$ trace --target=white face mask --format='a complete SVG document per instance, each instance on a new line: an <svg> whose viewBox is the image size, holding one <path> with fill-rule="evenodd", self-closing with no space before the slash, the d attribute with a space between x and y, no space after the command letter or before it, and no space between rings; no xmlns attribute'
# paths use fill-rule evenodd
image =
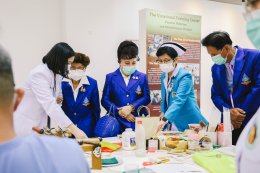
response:
<svg viewBox="0 0 260 173"><path fill-rule="evenodd" d="M172 62L172 60L170 63L162 64L160 64L160 67L161 71L165 72L166 73L170 73L168 72L174 71L176 65L177 64Z"/></svg>
<svg viewBox="0 0 260 173"><path fill-rule="evenodd" d="M68 77L73 80L75 81L79 81L84 75L85 77L85 71L83 70L78 69L76 70L69 70L69 72Z"/></svg>

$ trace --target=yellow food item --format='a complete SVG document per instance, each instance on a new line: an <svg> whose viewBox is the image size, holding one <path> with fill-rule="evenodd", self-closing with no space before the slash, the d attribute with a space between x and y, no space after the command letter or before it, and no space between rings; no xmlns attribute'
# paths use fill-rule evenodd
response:
<svg viewBox="0 0 260 173"><path fill-rule="evenodd" d="M186 151L188 148L188 141L181 140L183 141L180 141L176 148L177 149L182 149Z"/></svg>
<svg viewBox="0 0 260 173"><path fill-rule="evenodd" d="M165 146L166 144L166 147L172 148L176 148L179 143L179 141L173 141L167 140Z"/></svg>
<svg viewBox="0 0 260 173"><path fill-rule="evenodd" d="M172 153L181 153L186 151L184 149L180 149L174 148L176 149L173 149L169 152Z"/></svg>

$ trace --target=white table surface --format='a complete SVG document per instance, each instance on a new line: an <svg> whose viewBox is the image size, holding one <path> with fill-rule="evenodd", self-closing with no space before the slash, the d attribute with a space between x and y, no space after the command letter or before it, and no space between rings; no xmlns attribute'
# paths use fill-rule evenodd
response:
<svg viewBox="0 0 260 173"><path fill-rule="evenodd" d="M143 157L139 157L135 156L135 151L126 151L121 149L121 150L111 153L112 156L119 157L123 162L123 163L117 166L109 167L103 167L102 170L93 170L90 172L97 173L119 173L124 172L127 168L128 167L136 167L143 168L143 162L147 162L162 156L169 156L170 158L170 162L162 164L147 166L147 168L151 169L155 172L162 173L207 173L207 171L201 167L196 164L192 159L191 156L179 157L171 154L167 154L167 152L163 150L156 151L155 153L148 153ZM103 140L106 141L111 142L115 141L117 141L120 139L116 138L107 138ZM105 155L109 153L101 153ZM89 160L88 158L89 165L91 165Z"/></svg>

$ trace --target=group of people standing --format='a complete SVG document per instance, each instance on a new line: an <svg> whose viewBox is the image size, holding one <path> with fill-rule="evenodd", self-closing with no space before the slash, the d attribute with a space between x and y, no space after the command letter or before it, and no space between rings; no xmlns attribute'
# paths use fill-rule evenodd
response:
<svg viewBox="0 0 260 173"><path fill-rule="evenodd" d="M81 53L77 53L66 43L58 43L43 57L42 63L31 71L25 82L23 89L16 89L9 55L0 47L0 55L0 149L1 153L0 162L0 172L90 172L89 168L80 149L75 141L48 137L42 137L32 134L32 127L41 127L46 126L49 118L61 127L68 128L76 138L95 137L94 131L95 125L100 118L100 105L98 92L97 81L85 74L90 61L89 57ZM223 113L223 108L229 108L233 128L232 143L236 145L238 138L237 151L237 172L259 172L259 166L259 148L260 96L260 0L248 0L246 9L247 33L250 39L257 49L246 49L238 46L234 46L228 32L219 31L211 33L202 40L202 45L205 46L214 64L212 68L212 75L213 83L211 89L211 98L215 106ZM208 125L207 121L203 116L200 111L195 98L193 88L192 76L178 64L178 59L187 51L182 45L172 42L162 43L157 52L157 61L162 72L161 79L161 120L156 129L158 131L166 127L172 130L182 131L188 128L188 123L197 123L201 121ZM115 72L107 74L101 101L102 106L108 111L112 111L120 124L121 132L126 128L134 128L136 111L141 105L148 105L151 101L147 78L145 74L138 71L136 65L139 61L137 45L130 41L123 41L118 48L117 55L119 66Z"/></svg>
<svg viewBox="0 0 260 173"><path fill-rule="evenodd" d="M61 127L66 127L72 131L76 138L94 137L95 126L100 117L100 108L99 95L97 81L86 74L87 67L90 63L90 59L87 55L80 53L75 53L71 47L65 43L58 43L49 51L42 61L43 63L33 69L25 83L25 95L14 116L15 129L19 135L25 135L32 132L32 127L42 127L46 125L48 117ZM112 112L119 122L122 132L127 128L135 129L135 117L137 117L137 110L140 106L147 105L151 102L150 97L150 92L146 75L137 70L137 64L139 60L137 45L131 41L123 41L119 46L117 51L119 67L113 72L106 75L105 83L101 101L102 106L108 111ZM201 114L195 98L191 74L186 71L181 67L177 65L177 58L185 53L186 49L177 43L169 42L161 45L157 52L159 67L163 71L162 78L162 96L161 113L165 115L162 122L169 122L176 130L183 131L188 128L188 123L198 123L201 121L208 122ZM140 114L145 114L145 111Z"/></svg>

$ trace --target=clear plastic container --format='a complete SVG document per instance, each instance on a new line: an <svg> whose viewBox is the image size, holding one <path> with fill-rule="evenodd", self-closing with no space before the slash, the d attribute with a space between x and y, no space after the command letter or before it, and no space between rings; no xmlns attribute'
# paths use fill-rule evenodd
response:
<svg viewBox="0 0 260 173"><path fill-rule="evenodd" d="M145 134L145 130L142 124L142 120L138 120L137 123L137 125L135 129L136 139L136 148L139 150L146 150L146 141Z"/></svg>
<svg viewBox="0 0 260 173"><path fill-rule="evenodd" d="M122 148L125 150L132 150L136 149L136 136L134 130L133 132L131 128L127 128L122 134Z"/></svg>

